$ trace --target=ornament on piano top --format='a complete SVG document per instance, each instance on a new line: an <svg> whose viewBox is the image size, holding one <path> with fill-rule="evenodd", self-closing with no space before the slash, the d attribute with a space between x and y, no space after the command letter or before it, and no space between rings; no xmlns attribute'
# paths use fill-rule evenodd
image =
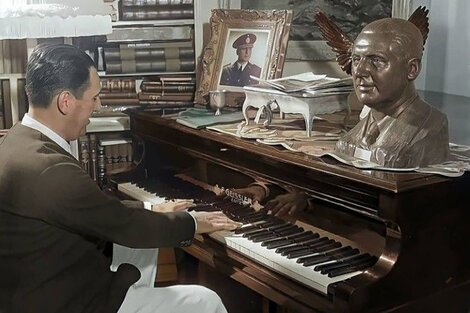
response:
<svg viewBox="0 0 470 313"><path fill-rule="evenodd" d="M447 160L449 153L448 123L446 115L432 107L420 98L413 83L420 73L422 54L429 30L428 11L425 7L418 7L408 20L396 18L384 18L367 24L353 42L340 28L321 11L316 12L315 19L326 41L337 55L336 61L346 73L352 75L355 93L359 102L364 104L363 119L336 143L335 153L351 156L389 168L413 168L442 163Z"/></svg>

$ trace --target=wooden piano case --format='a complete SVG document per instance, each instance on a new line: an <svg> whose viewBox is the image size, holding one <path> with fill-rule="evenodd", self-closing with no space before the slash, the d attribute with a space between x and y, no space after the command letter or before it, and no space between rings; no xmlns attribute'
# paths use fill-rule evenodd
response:
<svg viewBox="0 0 470 313"><path fill-rule="evenodd" d="M219 291L231 312L246 312L240 298L247 289L255 294L249 301L263 300L252 308L266 312L276 311L265 303L275 303L278 311L301 312L426 312L467 313L470 296L468 209L470 197L470 174L451 179L435 175L364 170L349 167L329 158L316 158L205 130L195 130L178 124L173 120L142 111L130 111L132 133L142 144L142 160L133 173L126 173L128 178L134 175L151 176L162 168L169 168L197 172L198 179L228 187L248 185L251 177L259 177L275 185L292 186L307 193L320 209L303 213L299 218L353 241L359 240L379 257L377 263L360 274L344 281L329 285L326 295L274 271L224 246L208 236L198 237L192 246L184 250L200 261L200 281ZM219 285L208 277L211 272L222 281ZM232 283L239 294L226 291Z"/></svg>

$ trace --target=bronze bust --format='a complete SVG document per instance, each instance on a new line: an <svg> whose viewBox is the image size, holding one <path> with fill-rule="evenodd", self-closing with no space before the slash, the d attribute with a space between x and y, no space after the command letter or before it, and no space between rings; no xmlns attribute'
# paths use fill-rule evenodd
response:
<svg viewBox="0 0 470 313"><path fill-rule="evenodd" d="M373 162L385 167L394 168L412 168L441 163L447 159L449 152L448 121L445 115L422 100L417 93L414 83L420 72L422 53L428 30L427 9L419 7L409 20L386 18L375 21L365 26L354 42L349 40L346 35L321 12L316 13L316 20L327 42L338 55L337 60L343 69L353 77L355 92L359 101L370 109L366 116L353 128L336 143L335 151L344 154Z"/></svg>

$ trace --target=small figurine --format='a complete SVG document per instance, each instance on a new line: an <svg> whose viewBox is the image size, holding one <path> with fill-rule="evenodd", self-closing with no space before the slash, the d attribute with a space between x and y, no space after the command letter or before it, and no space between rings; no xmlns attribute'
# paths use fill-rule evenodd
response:
<svg viewBox="0 0 470 313"><path fill-rule="evenodd" d="M429 105L419 97L413 82L419 76L423 48L429 31L428 12L425 7L419 7L408 20L393 18L386 18L375 21L365 26L353 43L323 12L317 12L315 18L325 39L337 54L337 60L342 69L353 77L355 92L359 101L370 109L366 116L353 128L337 142L335 148L336 152L373 162L385 167L394 168L413 168L445 162L448 157L449 149L448 124L446 115Z"/></svg>

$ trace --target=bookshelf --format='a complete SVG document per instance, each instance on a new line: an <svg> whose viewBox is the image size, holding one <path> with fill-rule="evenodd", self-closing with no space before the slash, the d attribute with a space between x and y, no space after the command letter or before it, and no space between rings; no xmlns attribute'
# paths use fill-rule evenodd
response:
<svg viewBox="0 0 470 313"><path fill-rule="evenodd" d="M134 80L134 85L124 92L134 94L129 106L140 106L136 103L142 82L149 81L173 86L169 89L175 89L175 82L169 82L164 78L184 78L181 83L185 92L196 84L196 71L200 57L209 37L209 18L211 14L211 9L228 9L240 7L240 0L184 0L176 1L118 0L103 0L117 9L113 14L115 20L112 24L113 34L97 36L68 38L56 38L9 40L0 40L0 101L0 129L7 129L17 122L21 120L28 107L28 103L24 89L25 71L28 53L36 43L47 42L60 42L71 43L78 46L89 53L99 66L101 60L102 67L98 72L103 79L118 81L124 79ZM184 42L193 49L191 59L192 65L190 69L171 69L127 72L123 73L109 73L103 64L103 54L97 50L106 46L115 47L134 45L140 46L152 43L158 43L164 45L176 44ZM99 140L111 134L115 134L122 137L129 136L129 120L124 111L126 107L126 98L113 106L116 98L106 99L108 111L96 112L87 128L87 135L96 135ZM176 3L181 2L191 7L192 13L189 19L187 14L181 18L161 19L127 19L122 19L122 1L128 3ZM164 103L151 103L158 95L146 95L145 99L147 107L162 114L176 114L180 108L173 108L167 96ZM76 157L80 157L78 142L71 142L73 152ZM192 105L192 101L184 101L188 105Z"/></svg>

